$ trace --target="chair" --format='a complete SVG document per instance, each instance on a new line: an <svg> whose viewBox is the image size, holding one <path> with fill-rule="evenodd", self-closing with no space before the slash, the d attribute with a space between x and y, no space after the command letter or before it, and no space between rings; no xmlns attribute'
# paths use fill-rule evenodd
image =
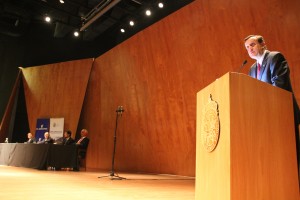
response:
<svg viewBox="0 0 300 200"><path fill-rule="evenodd" d="M78 167L79 169L84 168L84 171L86 171L86 156L87 150L85 149L80 149L79 147L78 152Z"/></svg>

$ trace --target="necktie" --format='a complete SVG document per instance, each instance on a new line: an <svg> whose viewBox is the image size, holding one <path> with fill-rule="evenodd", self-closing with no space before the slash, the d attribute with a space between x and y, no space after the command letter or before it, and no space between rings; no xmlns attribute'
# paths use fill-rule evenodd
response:
<svg viewBox="0 0 300 200"><path fill-rule="evenodd" d="M83 139L83 137L76 143L79 144L80 144Z"/></svg>
<svg viewBox="0 0 300 200"><path fill-rule="evenodd" d="M261 68L261 66L258 62L257 64L257 77L259 77Z"/></svg>

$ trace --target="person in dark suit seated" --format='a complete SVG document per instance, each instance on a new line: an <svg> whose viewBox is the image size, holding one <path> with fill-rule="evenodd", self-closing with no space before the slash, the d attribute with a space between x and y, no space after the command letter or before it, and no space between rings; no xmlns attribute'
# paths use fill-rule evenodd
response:
<svg viewBox="0 0 300 200"><path fill-rule="evenodd" d="M66 131L64 132L64 136L62 144L65 145L70 145L75 143L75 140L71 137L72 133L69 129L68 131Z"/></svg>
<svg viewBox="0 0 300 200"><path fill-rule="evenodd" d="M41 141L37 143L42 144L53 144L54 143L54 139L50 137L50 136L49 132L45 132L44 135L44 139Z"/></svg>
<svg viewBox="0 0 300 200"><path fill-rule="evenodd" d="M30 143L36 143L36 139L33 137L32 133L28 133L27 135L28 139L25 143L29 144Z"/></svg>
<svg viewBox="0 0 300 200"><path fill-rule="evenodd" d="M88 133L87 129L82 129L81 132L81 137L76 143L77 146L78 144L79 149L86 150L88 147L89 142L89 138L87 137ZM85 156L84 154L83 159Z"/></svg>
<svg viewBox="0 0 300 200"><path fill-rule="evenodd" d="M76 144L78 147L78 162L79 160L78 166L80 166L80 164L81 160L85 159L86 153L87 147L88 149L89 142L89 138L87 137L88 133L87 129L82 129L81 132L81 137L76 143ZM73 168L73 171L79 171L79 168Z"/></svg>

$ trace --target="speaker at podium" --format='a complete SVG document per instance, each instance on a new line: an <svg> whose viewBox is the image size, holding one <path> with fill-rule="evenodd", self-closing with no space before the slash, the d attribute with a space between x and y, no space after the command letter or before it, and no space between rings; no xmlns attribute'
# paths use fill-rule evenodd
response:
<svg viewBox="0 0 300 200"><path fill-rule="evenodd" d="M196 148L196 200L289 200L299 200L299 190L295 132L294 123L292 94L287 91L259 81L244 74L229 72L216 80L212 83L197 93Z"/></svg>

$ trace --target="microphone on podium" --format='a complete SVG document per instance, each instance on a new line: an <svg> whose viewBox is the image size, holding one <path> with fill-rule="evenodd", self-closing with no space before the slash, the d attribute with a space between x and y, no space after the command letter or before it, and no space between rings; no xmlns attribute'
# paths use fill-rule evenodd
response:
<svg viewBox="0 0 300 200"><path fill-rule="evenodd" d="M118 107L116 111L116 112L122 116L122 114L125 110L124 111L123 106L118 106Z"/></svg>
<svg viewBox="0 0 300 200"><path fill-rule="evenodd" d="M242 69L247 63L247 60L244 60L244 61L237 72L239 73Z"/></svg>

